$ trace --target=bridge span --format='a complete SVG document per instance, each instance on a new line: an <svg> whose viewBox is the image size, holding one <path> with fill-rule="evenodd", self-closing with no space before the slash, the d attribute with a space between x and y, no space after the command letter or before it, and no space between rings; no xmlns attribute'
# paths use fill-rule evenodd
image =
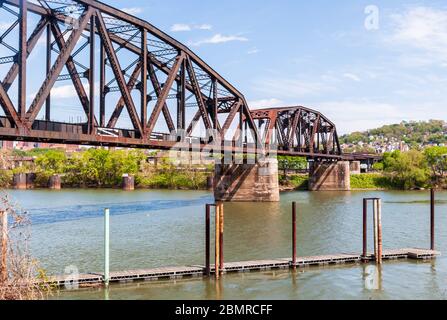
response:
<svg viewBox="0 0 447 320"><path fill-rule="evenodd" d="M277 165L269 156L275 154L306 157L311 160L314 176L321 175L315 183L317 189L348 189L348 183L344 179L350 174L340 147L335 124L319 112L303 107L251 110L243 94L187 47L149 23L101 2L90 0L0 0L0 14L7 16L11 23L0 36L0 140L9 140L153 149L178 149L193 151L203 150L212 145L218 145L222 153L242 154L246 158L251 154L257 154L257 164L216 164L216 198L222 200L275 201L279 198L278 188ZM74 93L75 106L71 107L55 93L62 85ZM36 48L39 44L45 48L43 56ZM31 58L37 59L44 63L37 65ZM257 196L247 196L249 191Z"/></svg>

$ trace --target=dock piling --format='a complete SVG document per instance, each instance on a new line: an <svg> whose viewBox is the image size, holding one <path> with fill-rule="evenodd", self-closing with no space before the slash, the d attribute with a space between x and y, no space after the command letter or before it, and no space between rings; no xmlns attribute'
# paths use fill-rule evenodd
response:
<svg viewBox="0 0 447 320"><path fill-rule="evenodd" d="M215 276L216 280L219 279L220 274L219 270L220 264L220 213L220 208L217 204L216 206L215 215Z"/></svg>
<svg viewBox="0 0 447 320"><path fill-rule="evenodd" d="M103 280L105 285L107 286L109 285L110 275L110 266L109 261L110 263L110 257L109 253L110 253L109 247L110 241L110 230L109 226L110 218L110 210L105 208L104 213L104 278Z"/></svg>
<svg viewBox="0 0 447 320"><path fill-rule="evenodd" d="M219 268L221 273L223 272L224 268L224 207L222 202L218 202L219 210L219 216L220 214L219 221L219 225L220 223L219 230L219 255L220 253L219 262Z"/></svg>
<svg viewBox="0 0 447 320"><path fill-rule="evenodd" d="M382 236L382 201L381 199L377 199L377 244L378 252L377 250L376 260L378 264L382 264L383 251Z"/></svg>
<svg viewBox="0 0 447 320"><path fill-rule="evenodd" d="M205 228L205 275L209 277L211 273L210 260L210 219L211 205L207 203L206 207Z"/></svg>
<svg viewBox="0 0 447 320"><path fill-rule="evenodd" d="M363 252L362 256L364 261L368 261L367 234L368 203L372 200L373 208L373 226L374 248L374 254L375 260L377 264L382 264L383 256L382 224L381 214L382 212L382 200L379 198L364 198L363 201Z"/></svg>
<svg viewBox="0 0 447 320"><path fill-rule="evenodd" d="M0 211L1 221L1 240L2 248L1 252L0 277L0 282L6 282L8 278L7 263L8 241L8 218L7 211Z"/></svg>
<svg viewBox="0 0 447 320"><path fill-rule="evenodd" d="M432 188L430 191L430 209L431 213L430 224L430 235L431 247L430 245L431 250L435 250L435 190Z"/></svg>
<svg viewBox="0 0 447 320"><path fill-rule="evenodd" d="M364 259L366 259L368 254L367 247L368 242L367 239L367 225L368 201L367 199L363 199L363 253L362 255Z"/></svg>
<svg viewBox="0 0 447 320"><path fill-rule="evenodd" d="M292 261L293 269L296 269L297 255L297 249L296 245L297 237L296 231L297 233L296 226L296 202L293 202L292 205Z"/></svg>

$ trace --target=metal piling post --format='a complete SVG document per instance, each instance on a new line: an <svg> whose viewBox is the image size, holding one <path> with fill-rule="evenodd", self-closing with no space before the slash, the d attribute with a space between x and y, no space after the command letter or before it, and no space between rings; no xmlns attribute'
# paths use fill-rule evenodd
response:
<svg viewBox="0 0 447 320"><path fill-rule="evenodd" d="M220 213L220 208L217 204L216 206L215 215L215 279L219 279L220 274L219 270L220 264Z"/></svg>
<svg viewBox="0 0 447 320"><path fill-rule="evenodd" d="M368 205L368 201L367 199L363 199L363 255L362 255L364 259L366 259L368 254L367 245L368 244L367 237L367 221Z"/></svg>
<svg viewBox="0 0 447 320"><path fill-rule="evenodd" d="M296 226L296 202L293 202L292 205L292 261L293 269L296 269L297 257L297 249L296 245L297 237L296 231L297 233Z"/></svg>
<svg viewBox="0 0 447 320"><path fill-rule="evenodd" d="M105 208L104 213L104 279L104 283L107 287L109 284L110 274L110 257L109 253L110 253L109 247L110 243L110 230L109 226L110 218L110 210Z"/></svg>
<svg viewBox="0 0 447 320"><path fill-rule="evenodd" d="M430 192L430 210L431 214L430 219L430 239L431 247L430 245L431 250L435 250L435 190L432 188Z"/></svg>
<svg viewBox="0 0 447 320"><path fill-rule="evenodd" d="M220 253L219 262L219 268L221 273L223 272L224 268L224 207L222 202L218 202L219 210L219 216L220 214L219 221L219 255Z"/></svg>
<svg viewBox="0 0 447 320"><path fill-rule="evenodd" d="M205 275L209 277L211 272L210 261L210 219L211 205L207 204L206 207L205 229Z"/></svg>

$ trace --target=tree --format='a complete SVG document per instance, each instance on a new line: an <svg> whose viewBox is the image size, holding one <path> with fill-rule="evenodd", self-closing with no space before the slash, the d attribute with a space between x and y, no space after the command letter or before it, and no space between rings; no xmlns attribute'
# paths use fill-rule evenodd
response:
<svg viewBox="0 0 447 320"><path fill-rule="evenodd" d="M395 151L391 153L385 153L383 162L385 170L395 185L404 189L409 189L425 187L428 181L429 175L428 165L423 153L416 150L411 150L408 152Z"/></svg>
<svg viewBox="0 0 447 320"><path fill-rule="evenodd" d="M447 171L447 147L439 147L435 146L437 147L432 147L425 149L424 154L428 164L432 172L432 179L435 185L439 185L439 184L444 178Z"/></svg>

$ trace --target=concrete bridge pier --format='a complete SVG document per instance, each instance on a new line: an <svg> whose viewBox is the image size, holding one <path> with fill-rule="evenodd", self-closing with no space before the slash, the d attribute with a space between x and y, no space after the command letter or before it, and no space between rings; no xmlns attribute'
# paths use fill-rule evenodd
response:
<svg viewBox="0 0 447 320"><path fill-rule="evenodd" d="M128 174L124 174L122 178L122 189L125 191L131 191L135 190L135 177Z"/></svg>
<svg viewBox="0 0 447 320"><path fill-rule="evenodd" d="M351 190L350 181L350 161L329 162L319 161L315 161L310 163L309 180L309 191L347 191Z"/></svg>
<svg viewBox="0 0 447 320"><path fill-rule="evenodd" d="M15 189L22 190L26 190L27 188L27 174L25 173L18 173L13 175L13 188Z"/></svg>
<svg viewBox="0 0 447 320"><path fill-rule="evenodd" d="M216 164L215 168L214 183L214 193L216 201L235 202L279 202L279 191L278 168L278 163L276 159L268 159L260 161L256 164Z"/></svg>
<svg viewBox="0 0 447 320"><path fill-rule="evenodd" d="M50 177L49 182L48 184L50 189L55 190L59 190L61 189L62 181L61 176L57 174L55 174Z"/></svg>

